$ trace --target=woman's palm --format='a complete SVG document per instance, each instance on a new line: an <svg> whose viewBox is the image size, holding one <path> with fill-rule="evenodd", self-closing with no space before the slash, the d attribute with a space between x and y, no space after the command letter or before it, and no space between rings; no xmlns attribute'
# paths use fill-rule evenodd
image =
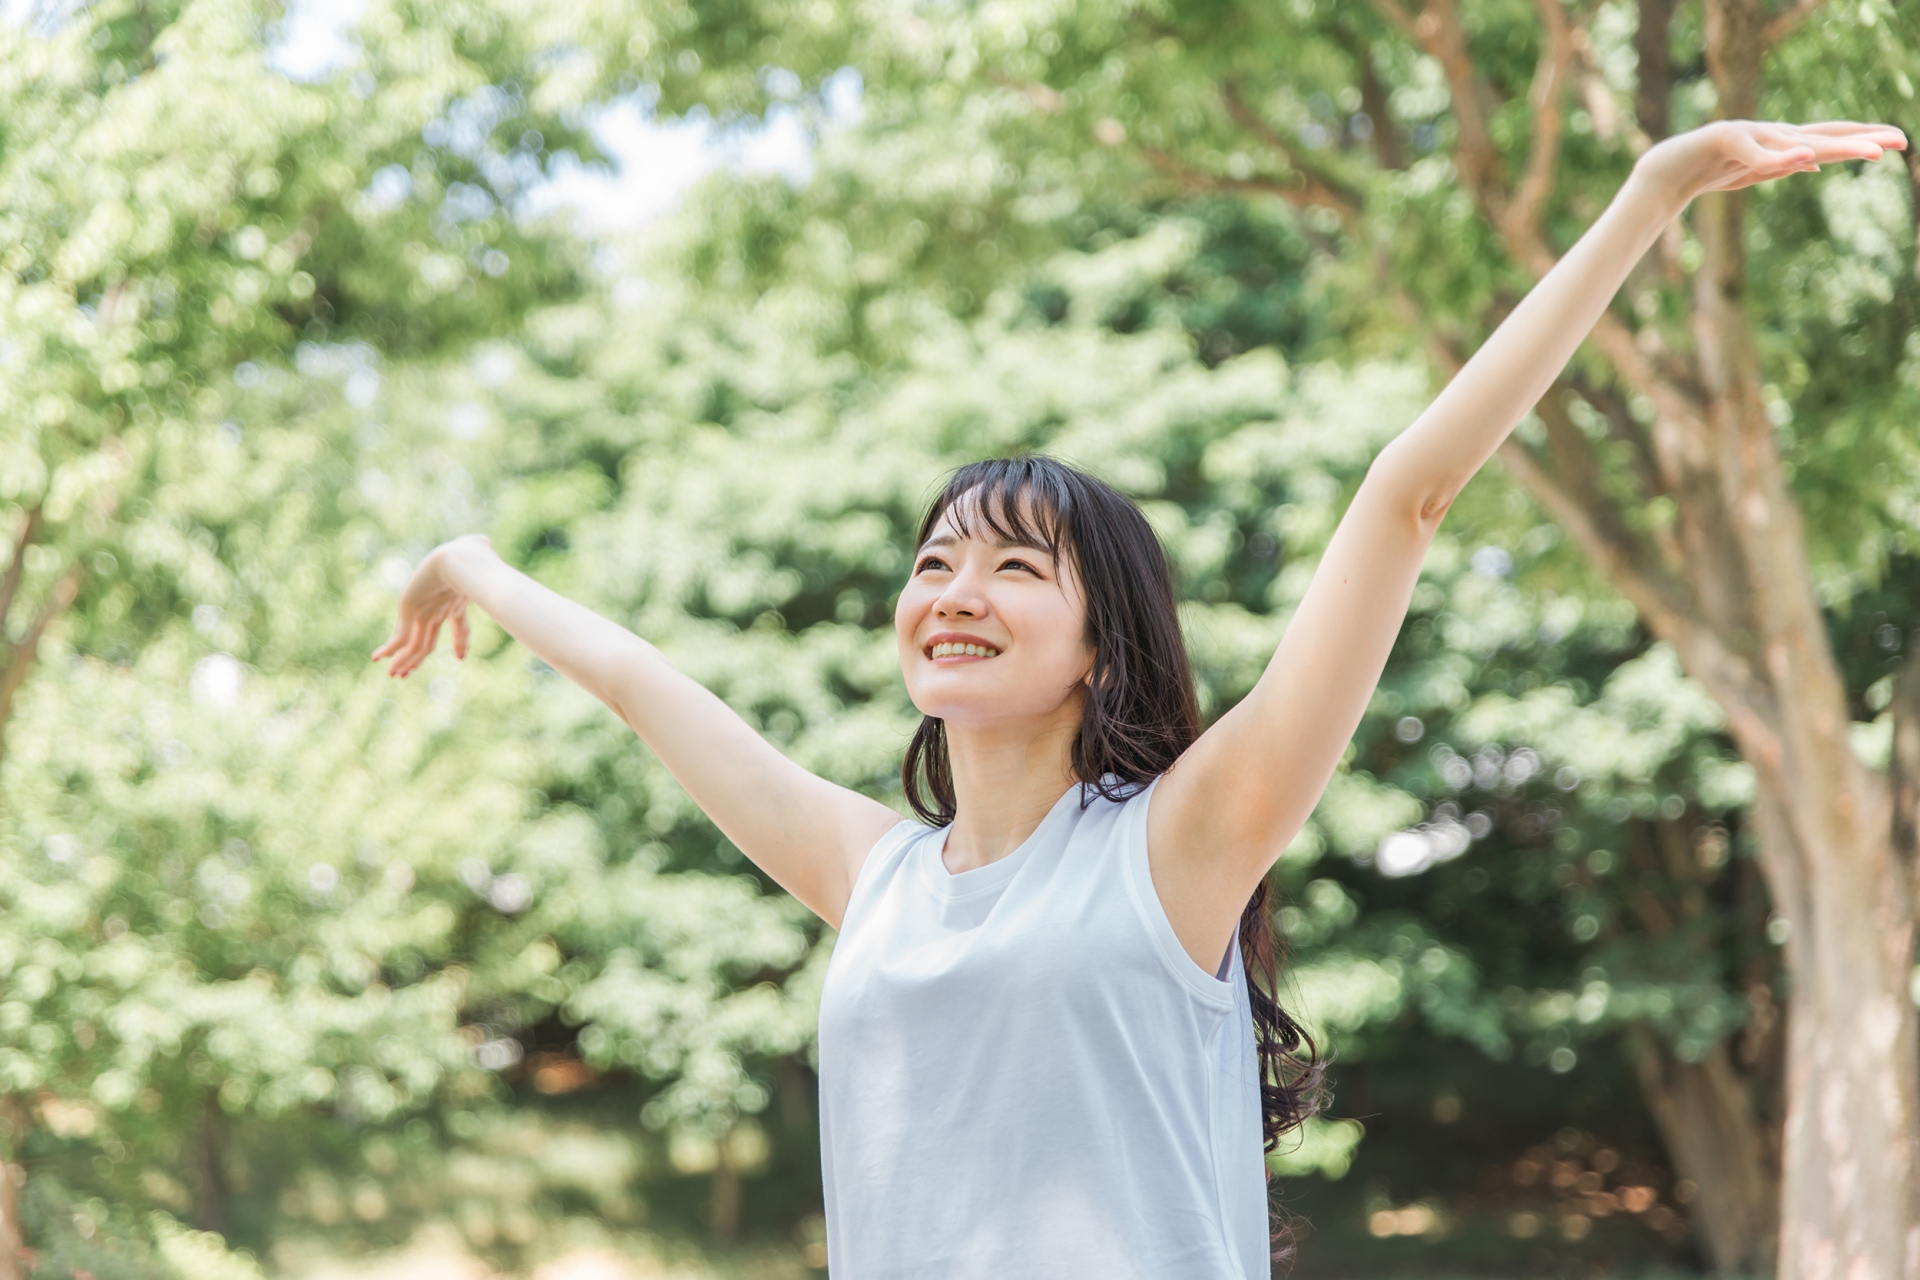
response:
<svg viewBox="0 0 1920 1280"><path fill-rule="evenodd" d="M1906 136L1893 126L1842 121L1797 125L1729 119L1669 138L1651 149L1640 164L1671 185L1686 201L1706 192L1735 190L1798 172L1813 171L1823 164L1849 160L1877 160L1888 150L1904 150Z"/></svg>

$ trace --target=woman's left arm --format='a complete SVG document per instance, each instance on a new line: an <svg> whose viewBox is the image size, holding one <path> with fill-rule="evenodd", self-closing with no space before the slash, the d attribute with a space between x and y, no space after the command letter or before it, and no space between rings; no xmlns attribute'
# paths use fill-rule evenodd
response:
<svg viewBox="0 0 1920 1280"><path fill-rule="evenodd" d="M1368 704L1405 615L1427 547L1453 498L1551 385L1639 259L1692 198L1706 191L1735 189L1839 160L1874 159L1906 142L1892 127L1839 123L1799 127L1728 120L1669 139L1647 151L1604 214L1526 297L1413 424L1378 454L1329 544L1276 652L1255 688L1187 751L1156 789L1147 822L1153 880L1177 933L1196 962L1213 969L1249 896L1316 805Z"/></svg>

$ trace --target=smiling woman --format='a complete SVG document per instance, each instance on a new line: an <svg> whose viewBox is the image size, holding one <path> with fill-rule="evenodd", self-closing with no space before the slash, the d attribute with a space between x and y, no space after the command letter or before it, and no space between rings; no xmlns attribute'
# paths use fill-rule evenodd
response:
<svg viewBox="0 0 1920 1280"><path fill-rule="evenodd" d="M469 600L633 727L739 849L839 932L821 997L821 1115L828 1243L836 1280L1023 1276L1268 1277L1272 1246L1261 1148L1304 1117L1317 1083L1312 1047L1272 998L1274 965L1266 876L1320 798L1379 680L1432 538L1454 497L1549 386L1637 261L1691 198L1906 145L1897 129L1840 123L1803 128L1724 121L1649 148L1621 194L1413 424L1374 459L1264 674L1249 694L1202 733L1165 555L1140 512L1120 493L1053 459L981 461L956 473L926 515L894 620L907 692L924 715L902 773L918 822L801 769L643 639L505 566L483 536L464 537L431 552L406 588L395 635L375 653L403 677L419 667L445 623L464 658Z"/></svg>
<svg viewBox="0 0 1920 1280"><path fill-rule="evenodd" d="M914 812L933 824L954 822L957 812L948 724L967 732L966 749L1005 762L1015 749L1048 752L1046 758L1018 762L1023 778L1041 764L1063 772L1033 778L1055 790L1080 780L1112 800L1109 773L1136 787L1162 772L1198 734L1198 709L1165 554L1140 512L1122 495L1079 471L1049 459L983 461L956 471L921 521L916 566L895 613L902 665L911 697L925 717L909 748L902 775ZM995 672L996 681L940 680L927 668L949 665L934 648L942 642L996 646L1013 660ZM949 842L948 865L956 870L1006 851L972 847L977 829L969 822ZM1035 714L1054 721L1045 741L1031 740L1024 725ZM1061 738L1074 744L1065 759L1052 749Z"/></svg>
<svg viewBox="0 0 1920 1280"><path fill-rule="evenodd" d="M1154 859L1146 827L1153 789L1201 733L1197 701L1166 554L1139 509L1115 489L1055 459L1028 457L972 463L953 474L920 523L915 567L896 608L896 636L909 695L924 715L903 763L904 793L926 826L903 822L861 867L821 1001L823 1153L831 1232L858 1275L901 1275L934 1259L979 1259L1008 1274L1056 1260L1107 1275L1264 1274L1286 1231L1269 1236L1263 1153L1311 1113L1320 1078L1311 1042L1276 1001L1277 963L1265 877L1243 901L1235 932L1176 927L1159 899L1168 868ZM933 1145L887 1116L967 1115L965 1139ZM1212 1221L1212 1240L1195 1240L1191 1223ZM897 1229L861 1227L876 1216Z"/></svg>

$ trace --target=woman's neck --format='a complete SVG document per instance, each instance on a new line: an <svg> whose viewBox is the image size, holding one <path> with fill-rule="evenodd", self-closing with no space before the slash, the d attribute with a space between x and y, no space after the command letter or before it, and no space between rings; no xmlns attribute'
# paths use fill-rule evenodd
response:
<svg viewBox="0 0 1920 1280"><path fill-rule="evenodd" d="M949 872L958 873L995 862L1021 846L1076 779L1072 769L1072 748L1081 723L1080 700L1076 697L1037 727L1033 722L973 727L946 725L947 746L956 802L956 817L944 845L943 861Z"/></svg>

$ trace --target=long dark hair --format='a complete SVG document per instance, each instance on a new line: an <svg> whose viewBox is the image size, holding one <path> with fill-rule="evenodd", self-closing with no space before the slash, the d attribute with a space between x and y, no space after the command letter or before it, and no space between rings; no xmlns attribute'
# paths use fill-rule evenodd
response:
<svg viewBox="0 0 1920 1280"><path fill-rule="evenodd" d="M1121 492L1050 456L1030 455L972 463L953 472L920 524L915 548L924 544L944 516L963 537L975 519L997 538L1046 549L1056 564L1069 555L1086 602L1086 635L1094 656L1081 724L1070 763L1088 804L1095 793L1111 800L1126 799L1166 771L1199 735L1201 726L1194 677L1178 621L1171 569L1163 548L1141 511ZM1288 1015L1278 1000L1280 963L1285 950L1273 927L1269 885L1263 877L1243 911L1237 930L1259 1055L1264 1149L1268 1152L1319 1108L1325 1069L1311 1035ZM924 716L906 753L902 775L907 800L922 820L937 826L953 822L957 806L943 720ZM1283 1214L1271 1222L1274 1257L1290 1256L1292 1233Z"/></svg>

